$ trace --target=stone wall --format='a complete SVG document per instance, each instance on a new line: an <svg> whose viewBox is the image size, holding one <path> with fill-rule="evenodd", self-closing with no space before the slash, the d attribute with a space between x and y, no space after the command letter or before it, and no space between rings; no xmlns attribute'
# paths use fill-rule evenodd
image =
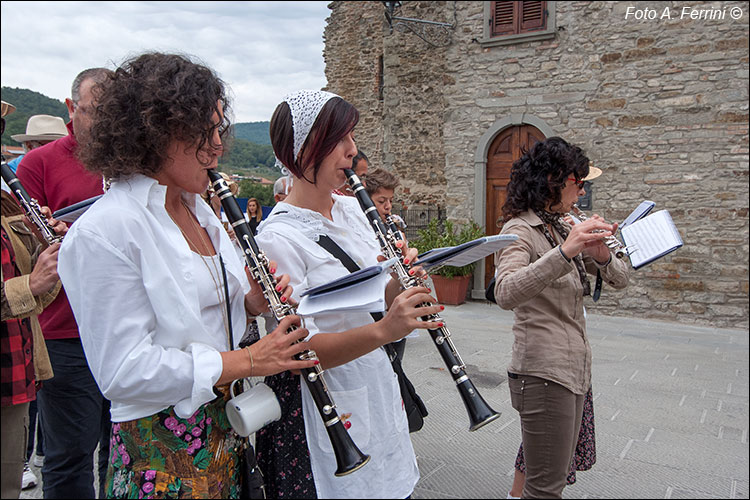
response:
<svg viewBox="0 0 750 500"><path fill-rule="evenodd" d="M483 173L475 157L483 136L500 120L509 116L532 116L569 141L580 145L604 173L595 183L593 210L610 220L622 220L643 198L656 202L656 209L668 209L681 232L684 248L634 273L631 285L624 292L606 289L594 309L599 313L656 318L734 327L748 327L748 8L745 2L634 2L557 2L555 39L492 47L482 46L484 2L404 2L397 15L436 21L457 22L449 46L434 48L410 32L388 31L381 2L333 2L326 34L326 71L330 89L355 103L366 117L356 131L361 147L377 151L375 164L399 173L405 188L399 195L404 203L429 203L447 206L449 217L457 221L475 220L484 225ZM731 7L741 7L743 19L678 19L683 7L708 8L728 12ZM672 19L638 20L626 18L628 6L671 9ZM372 93L372 66L383 56L384 101ZM354 60L363 70L342 77L341 68Z"/></svg>

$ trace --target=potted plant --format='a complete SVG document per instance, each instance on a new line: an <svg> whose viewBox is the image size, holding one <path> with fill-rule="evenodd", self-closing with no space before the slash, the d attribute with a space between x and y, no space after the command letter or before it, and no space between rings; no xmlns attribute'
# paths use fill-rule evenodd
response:
<svg viewBox="0 0 750 500"><path fill-rule="evenodd" d="M483 229L473 221L459 229L451 220L444 221L444 229L441 228L441 221L433 218L428 224L427 228L418 231L418 237L408 244L417 248L421 254L432 249L456 246L476 239L485 236ZM471 278L476 264L474 263L462 267L446 266L441 267L431 275L437 299L441 304L458 305L465 302L468 290L471 283Z"/></svg>

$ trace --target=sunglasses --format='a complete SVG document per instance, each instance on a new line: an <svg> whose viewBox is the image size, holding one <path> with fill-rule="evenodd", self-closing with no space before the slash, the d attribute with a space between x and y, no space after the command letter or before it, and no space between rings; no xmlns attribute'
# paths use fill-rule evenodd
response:
<svg viewBox="0 0 750 500"><path fill-rule="evenodd" d="M579 189L583 189L585 184L585 181L583 180L578 180L575 178L573 178L569 177L568 180L574 181L574 182Z"/></svg>

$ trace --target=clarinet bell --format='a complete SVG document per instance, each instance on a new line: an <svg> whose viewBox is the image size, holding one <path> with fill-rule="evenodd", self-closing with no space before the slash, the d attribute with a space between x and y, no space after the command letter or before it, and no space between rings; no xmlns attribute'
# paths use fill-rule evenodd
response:
<svg viewBox="0 0 750 500"><path fill-rule="evenodd" d="M353 441L345 429L342 422L340 420L338 423L328 428L328 430L337 464L337 468L334 474L337 477L345 476L354 472L360 469L369 462L371 456L362 453Z"/></svg>
<svg viewBox="0 0 750 500"><path fill-rule="evenodd" d="M466 380L465 382L459 385L459 391L462 397L468 413L470 421L469 431L474 431L495 420L500 417L500 413L494 411L482 397L476 389L470 380Z"/></svg>

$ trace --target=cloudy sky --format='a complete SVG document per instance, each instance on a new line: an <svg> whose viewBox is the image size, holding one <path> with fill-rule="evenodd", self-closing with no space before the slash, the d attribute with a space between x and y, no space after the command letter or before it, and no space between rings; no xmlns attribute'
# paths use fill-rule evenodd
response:
<svg viewBox="0 0 750 500"><path fill-rule="evenodd" d="M233 106L236 122L267 121L285 94L297 89L320 89L326 85L323 56L323 32L330 12L327 1L293 2L213 2L140 2L35 2L1 1L0 57L2 86L27 88L60 100L69 97L71 81L83 69L100 66L113 68L130 56L146 51L178 52L193 55L215 70L230 87L234 96Z"/></svg>

